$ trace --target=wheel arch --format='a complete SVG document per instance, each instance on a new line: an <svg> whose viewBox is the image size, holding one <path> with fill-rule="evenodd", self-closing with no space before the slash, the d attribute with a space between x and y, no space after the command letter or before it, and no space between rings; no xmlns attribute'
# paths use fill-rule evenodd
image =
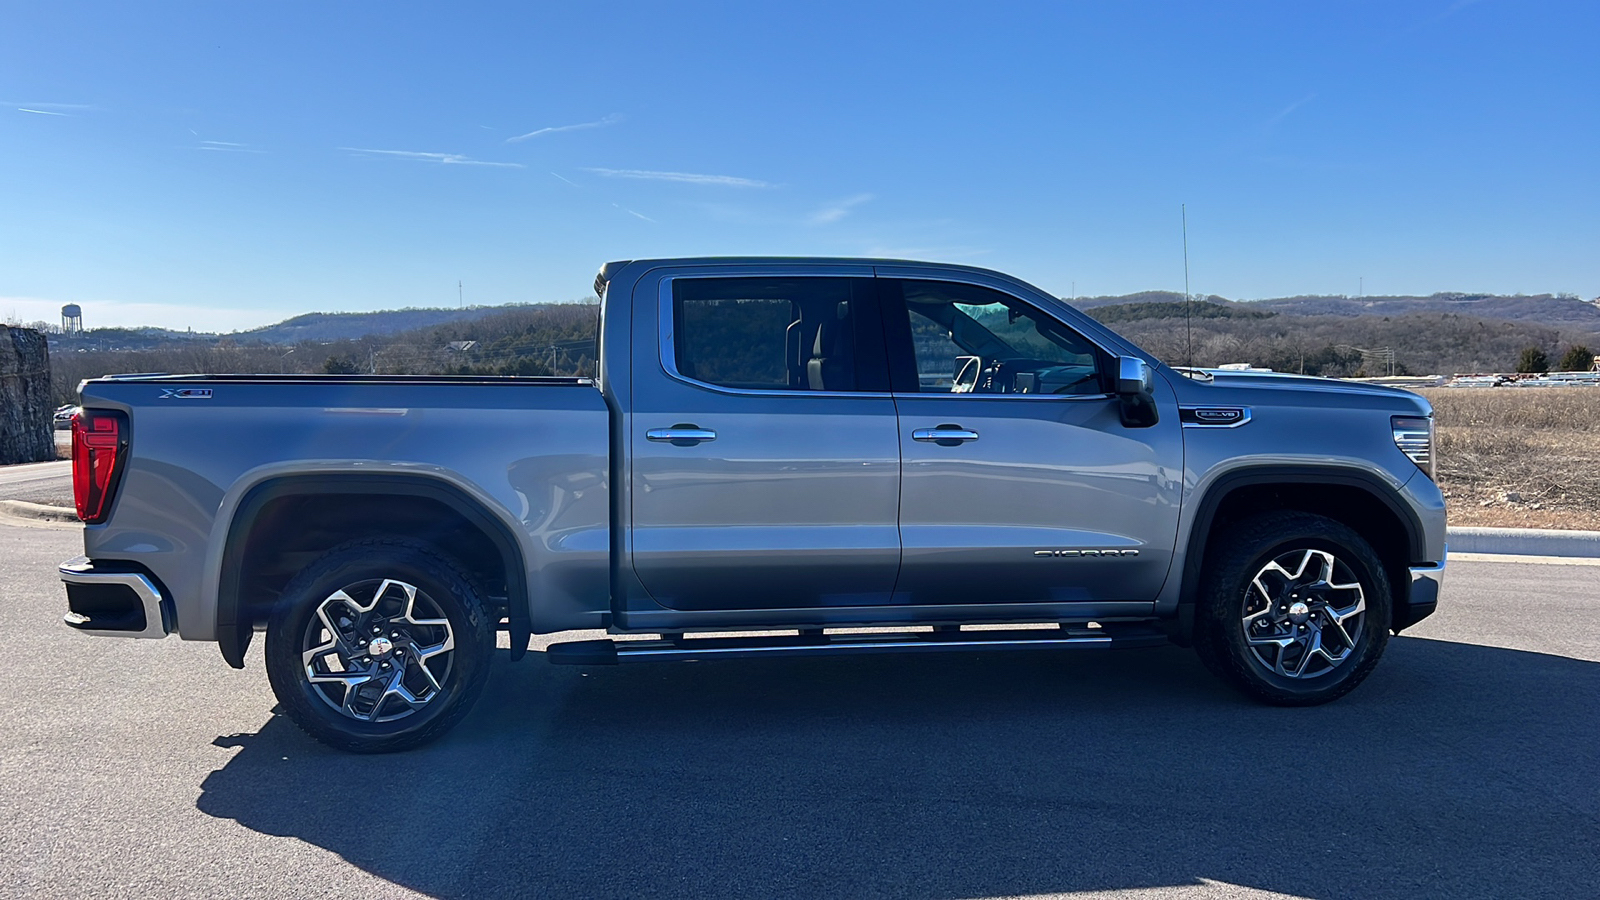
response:
<svg viewBox="0 0 1600 900"><path fill-rule="evenodd" d="M346 532L341 540L311 538L297 554L318 553L351 539L380 536L421 539L444 549L468 565L492 569L493 585L504 588L513 660L525 654L531 632L526 559L512 529L481 501L452 483L425 475L393 474L321 473L270 477L247 489L231 516L224 543L217 592L216 640L227 663L240 669L258 622L263 621L278 593L267 583L259 583L259 575L293 560L282 541L306 517L333 528L321 535L338 534L338 524L362 510L386 513L385 524L355 533Z"/></svg>
<svg viewBox="0 0 1600 900"><path fill-rule="evenodd" d="M1195 604L1208 552L1213 545L1215 532L1246 516L1274 510L1296 510L1325 516L1348 526L1369 542L1383 562L1393 595L1391 607L1396 613L1404 608L1410 565L1426 556L1424 527L1415 512L1408 508L1393 488L1376 475L1360 469L1330 466L1267 466L1227 472L1211 483L1197 504L1184 557L1178 612L1178 634L1185 642L1192 632Z"/></svg>

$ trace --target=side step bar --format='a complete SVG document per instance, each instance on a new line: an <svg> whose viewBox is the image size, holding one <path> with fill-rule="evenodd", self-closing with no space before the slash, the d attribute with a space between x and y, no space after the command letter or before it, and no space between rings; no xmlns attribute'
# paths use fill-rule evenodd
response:
<svg viewBox="0 0 1600 900"><path fill-rule="evenodd" d="M1112 648L1161 646L1170 642L1165 632L1151 623L1115 624L1095 629L1077 625L1038 629L819 634L814 632L783 636L682 638L668 636L661 639L616 641L605 639L556 643L545 648L548 662L563 665L613 665L621 663L653 661L703 661L727 658L824 656L863 653L983 651L1078 648Z"/></svg>

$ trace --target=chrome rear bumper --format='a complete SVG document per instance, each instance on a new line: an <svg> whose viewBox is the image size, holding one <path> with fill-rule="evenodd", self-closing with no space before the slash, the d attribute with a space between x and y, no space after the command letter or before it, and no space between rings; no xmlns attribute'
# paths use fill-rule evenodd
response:
<svg viewBox="0 0 1600 900"><path fill-rule="evenodd" d="M173 626L170 605L152 578L125 565L97 563L83 556L61 563L57 570L67 589L69 610L63 617L64 624L87 635L160 639L171 633Z"/></svg>

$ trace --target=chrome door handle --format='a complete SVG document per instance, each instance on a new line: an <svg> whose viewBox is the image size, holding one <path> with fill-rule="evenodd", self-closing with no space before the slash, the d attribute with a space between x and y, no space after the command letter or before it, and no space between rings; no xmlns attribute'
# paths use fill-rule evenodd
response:
<svg viewBox="0 0 1600 900"><path fill-rule="evenodd" d="M716 434L714 430L700 428L696 426L679 424L668 428L661 428L651 429L646 432L646 438L651 441L660 442L669 442L677 446L692 446L701 442L716 440Z"/></svg>
<svg viewBox="0 0 1600 900"><path fill-rule="evenodd" d="M941 425L931 429L915 429L912 434L913 439L919 441L934 442L946 445L953 445L979 439L979 434L975 431L962 428L957 425Z"/></svg>

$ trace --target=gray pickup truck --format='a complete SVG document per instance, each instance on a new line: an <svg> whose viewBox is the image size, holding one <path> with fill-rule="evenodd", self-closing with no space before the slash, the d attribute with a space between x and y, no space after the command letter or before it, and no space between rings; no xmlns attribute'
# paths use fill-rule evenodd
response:
<svg viewBox="0 0 1600 900"><path fill-rule="evenodd" d="M396 751L434 738L460 720L482 692L499 632L519 659L537 633L600 631L545 647L547 662L586 665L767 656L1189 645L1225 681L1265 703L1306 706L1339 698L1366 677L1395 633L1434 611L1446 557L1444 501L1432 477L1432 419L1427 401L1405 391L1308 377L1172 369L1053 296L1003 274L968 267L881 260L712 258L610 262L601 269L596 377L124 376L85 381L73 425L74 483L86 555L62 564L71 627L87 634L214 641L235 668L263 629L265 669L283 709L312 736L347 751Z"/></svg>

